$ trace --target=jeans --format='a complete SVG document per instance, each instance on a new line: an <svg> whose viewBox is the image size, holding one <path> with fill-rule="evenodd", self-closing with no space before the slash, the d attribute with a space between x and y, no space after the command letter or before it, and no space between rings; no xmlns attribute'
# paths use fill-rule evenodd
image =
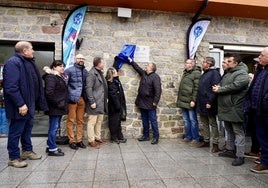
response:
<svg viewBox="0 0 268 188"><path fill-rule="evenodd" d="M182 114L185 125L185 138L189 139L187 140L192 140L199 141L199 129L197 117L196 111L192 109L188 109L182 108Z"/></svg>
<svg viewBox="0 0 268 188"><path fill-rule="evenodd" d="M147 138L149 138L149 123L150 121L153 133L153 138L158 139L159 139L159 133L157 119L156 113L156 109L141 109L141 115L143 127L143 136Z"/></svg>
<svg viewBox="0 0 268 188"><path fill-rule="evenodd" d="M255 118L254 118L256 125L256 134L260 144L261 150L261 164L268 166L268 116L260 115L258 115L254 114Z"/></svg>
<svg viewBox="0 0 268 188"><path fill-rule="evenodd" d="M27 119L11 119L10 121L8 137L7 149L9 154L9 157L11 160L20 158L20 153L19 142L19 138L21 141L21 146L23 151L32 151L33 149L31 139L31 134L33 126L33 118L29 118Z"/></svg>
<svg viewBox="0 0 268 188"><path fill-rule="evenodd" d="M59 129L61 121L62 116L60 115L50 115L49 118L49 126L48 135L47 146L48 144L49 151L53 151L57 150L56 139L57 130Z"/></svg>
<svg viewBox="0 0 268 188"><path fill-rule="evenodd" d="M80 142L82 141L83 133L83 124L84 120L85 108L86 105L84 100L81 96L76 104L69 104L69 112L68 114L66 127L67 133L69 140L70 143L76 142ZM73 129L74 124L76 119L76 139L75 137Z"/></svg>

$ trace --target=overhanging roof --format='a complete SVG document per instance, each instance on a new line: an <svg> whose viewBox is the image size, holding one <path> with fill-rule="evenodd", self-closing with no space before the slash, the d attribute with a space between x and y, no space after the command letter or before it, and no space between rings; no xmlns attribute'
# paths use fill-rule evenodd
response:
<svg viewBox="0 0 268 188"><path fill-rule="evenodd" d="M202 0L27 0L34 2L46 2L64 4L81 5L86 4L90 6L96 6L119 7L135 9L140 9L155 10L176 12L197 13L204 1ZM225 16L249 18L264 19L268 19L268 0L208 0L208 4L203 13L204 15L219 16Z"/></svg>

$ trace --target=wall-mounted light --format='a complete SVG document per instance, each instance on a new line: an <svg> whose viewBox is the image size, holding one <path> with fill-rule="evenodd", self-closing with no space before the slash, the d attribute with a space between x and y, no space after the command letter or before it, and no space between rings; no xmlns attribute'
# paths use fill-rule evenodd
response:
<svg viewBox="0 0 268 188"><path fill-rule="evenodd" d="M118 8L118 17L131 18L131 12L132 10L128 8Z"/></svg>
<svg viewBox="0 0 268 188"><path fill-rule="evenodd" d="M55 20L53 21L52 21L50 25L53 27L57 26L58 24L59 23Z"/></svg>

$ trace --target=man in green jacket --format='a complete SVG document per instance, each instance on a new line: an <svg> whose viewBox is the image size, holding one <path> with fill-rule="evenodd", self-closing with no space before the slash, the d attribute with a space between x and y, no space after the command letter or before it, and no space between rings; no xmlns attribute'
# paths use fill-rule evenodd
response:
<svg viewBox="0 0 268 188"><path fill-rule="evenodd" d="M199 129L196 111L195 106L196 108L196 100L199 82L199 80L201 76L201 68L196 66L195 65L195 60L191 59L187 59L185 63L185 68L180 84L178 95L178 107L180 107L182 111L182 114L185 126L185 135L183 141L186 142L191 142L191 145L195 147L200 147L205 143L198 141L200 140L199 135Z"/></svg>
<svg viewBox="0 0 268 188"><path fill-rule="evenodd" d="M243 100L247 91L249 79L248 78L248 70L246 64L242 63L240 58L237 54L233 54L228 57L227 65L228 63L228 68L220 83L220 85L216 85L212 88L215 93L218 93L218 117L220 121L224 121L225 128L227 136L226 146L226 150L218 155L221 157L225 157L236 158L232 163L233 166L239 166L244 163L245 141L245 135L244 131L243 126L244 117L242 107Z"/></svg>

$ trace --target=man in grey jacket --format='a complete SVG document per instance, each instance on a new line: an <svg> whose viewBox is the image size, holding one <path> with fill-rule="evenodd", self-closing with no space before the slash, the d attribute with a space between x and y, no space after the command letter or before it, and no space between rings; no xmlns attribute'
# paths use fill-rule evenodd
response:
<svg viewBox="0 0 268 188"><path fill-rule="evenodd" d="M226 150L218 155L221 157L225 157L236 158L232 163L233 166L239 166L244 163L245 141L245 135L243 127L244 117L242 107L243 100L247 91L249 79L248 78L247 66L243 63L238 55L234 54L233 55L229 55L227 63L228 63L228 68L219 85L212 86L212 90L216 93L218 93L218 117L220 121L224 121L225 128L227 136L226 146Z"/></svg>
<svg viewBox="0 0 268 188"><path fill-rule="evenodd" d="M108 97L108 88L107 83L103 75L104 59L100 57L95 57L93 61L93 66L89 72L88 73L86 80L86 91L88 103L87 106L86 111L88 114L87 132L89 144L90 146L95 148L99 148L99 145L104 143L104 142L101 138L101 127L103 119L104 114L106 114L108 110L108 105L107 101Z"/></svg>

